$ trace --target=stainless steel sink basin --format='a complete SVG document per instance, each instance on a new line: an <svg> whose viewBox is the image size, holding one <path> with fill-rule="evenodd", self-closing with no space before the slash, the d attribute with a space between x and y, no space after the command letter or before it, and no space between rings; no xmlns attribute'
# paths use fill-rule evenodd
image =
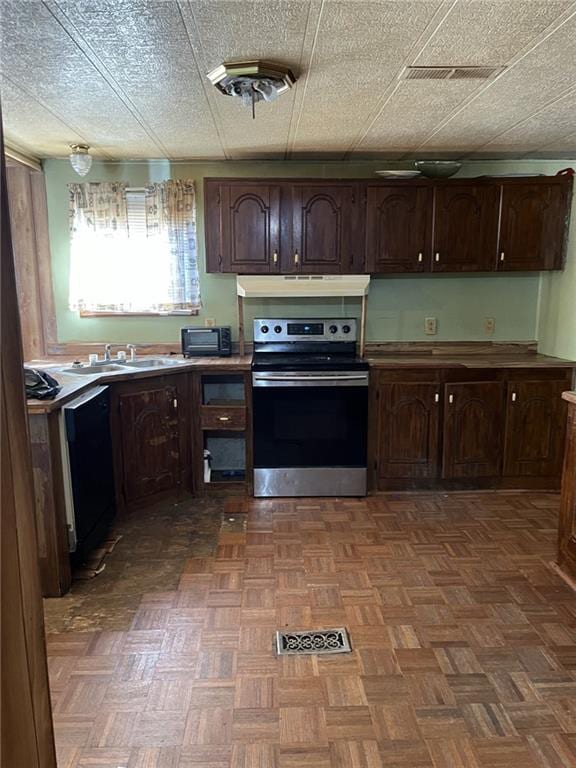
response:
<svg viewBox="0 0 576 768"><path fill-rule="evenodd" d="M175 366L179 365L179 361L166 358L151 358L149 359L143 359L132 361L127 361L121 364L128 367L141 368L151 368L171 366Z"/></svg>
<svg viewBox="0 0 576 768"><path fill-rule="evenodd" d="M107 372L116 372L125 370L122 365L114 364L99 364L95 365L88 365L81 367L62 368L62 372L76 375L77 374L93 374Z"/></svg>

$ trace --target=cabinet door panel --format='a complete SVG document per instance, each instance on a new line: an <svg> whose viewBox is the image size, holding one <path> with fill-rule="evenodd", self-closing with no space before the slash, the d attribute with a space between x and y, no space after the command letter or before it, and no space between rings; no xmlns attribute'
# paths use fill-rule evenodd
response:
<svg viewBox="0 0 576 768"><path fill-rule="evenodd" d="M355 218L355 194L352 186L332 185L312 185L292 187L292 250L286 256L283 271L296 271L321 274L347 272L351 271L354 263L354 255L352 251L352 235Z"/></svg>
<svg viewBox="0 0 576 768"><path fill-rule="evenodd" d="M434 238L432 262L432 269L436 272L465 272L494 270L496 257L499 204L499 188L495 185L472 185L439 186L435 190L434 219Z"/></svg>
<svg viewBox="0 0 576 768"><path fill-rule="evenodd" d="M566 381L534 382L508 383L504 474L510 476L559 476L561 472L564 443L565 421L565 409L561 394L567 387Z"/></svg>
<svg viewBox="0 0 576 768"><path fill-rule="evenodd" d="M564 254L566 222L569 214L567 187L563 184L526 184L503 184L501 228L498 262L498 270L532 270L561 269Z"/></svg>
<svg viewBox="0 0 576 768"><path fill-rule="evenodd" d="M280 190L279 185L249 184L241 185L223 185L220 190L222 251L222 271L241 273L267 273L280 271L279 244Z"/></svg>
<svg viewBox="0 0 576 768"><path fill-rule="evenodd" d="M173 386L164 386L154 389L119 394L120 423L123 482L123 490L126 502L149 496L178 487L180 483L180 451L177 401L177 388Z"/></svg>
<svg viewBox="0 0 576 768"><path fill-rule="evenodd" d="M369 187L367 194L366 227L366 253L368 268L371 273L396 272L420 272L430 269L430 229L432 192L429 187L389 185Z"/></svg>
<svg viewBox="0 0 576 768"><path fill-rule="evenodd" d="M438 461L439 385L432 383L389 383L380 386L378 465L378 476L384 478L433 478L437 475Z"/></svg>
<svg viewBox="0 0 576 768"><path fill-rule="evenodd" d="M563 469L558 541L558 562L572 577L576 579L576 405L570 404L568 408L566 450Z"/></svg>
<svg viewBox="0 0 576 768"><path fill-rule="evenodd" d="M444 401L445 405L444 427L443 470L442 474L444 478L455 478L494 477L500 475L502 450L504 405L503 398L503 385L499 382L478 382L474 383L446 384Z"/></svg>

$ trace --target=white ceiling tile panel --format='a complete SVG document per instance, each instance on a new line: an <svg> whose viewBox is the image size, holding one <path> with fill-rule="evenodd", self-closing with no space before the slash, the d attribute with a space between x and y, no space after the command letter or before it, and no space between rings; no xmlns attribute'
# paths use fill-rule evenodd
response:
<svg viewBox="0 0 576 768"><path fill-rule="evenodd" d="M87 2L57 0L53 4L59 12L59 16L82 45L86 44L88 56L92 51L155 136L160 137L161 147L172 157L200 157L223 158L224 154L215 129L214 120L207 106L207 101L177 2L152 2L148 0L94 0Z"/></svg>
<svg viewBox="0 0 576 768"><path fill-rule="evenodd" d="M431 150L454 149L473 151L483 146L499 134L543 108L551 100L560 96L576 83L576 18L572 17L542 44L536 47L491 84L426 141L424 147Z"/></svg>
<svg viewBox="0 0 576 768"><path fill-rule="evenodd" d="M459 0L436 33L431 37L414 64L429 66L438 66L446 64L470 65L491 64L504 64L545 29L572 4L572 0Z"/></svg>
<svg viewBox="0 0 576 768"><path fill-rule="evenodd" d="M296 75L300 77L300 63L308 18L309 4L307 0L278 0L249 2L245 0L226 0L215 2L208 0L197 0L181 6L188 26L194 26L201 45L198 55L204 67L204 74L224 61L239 58L256 58L278 60L294 69ZM252 120L251 113L236 100L221 94L208 83L213 99L212 103L219 116L229 157L242 158L248 153L255 157L277 157L285 154L295 94L294 89L284 94L272 105L262 104L256 105L256 119ZM300 78L295 87L301 87Z"/></svg>
<svg viewBox="0 0 576 768"><path fill-rule="evenodd" d="M394 80L401 69L404 58L422 33L440 5L437 0L407 0L392 2L358 2L327 0L324 6L311 69L308 75L306 93L293 147L294 152L309 152L341 149L343 154L353 145L385 91Z"/></svg>
<svg viewBox="0 0 576 768"><path fill-rule="evenodd" d="M133 145L138 145L141 154L147 153L151 157L158 155L159 148L96 69L86 58L66 32L53 17L43 3L2 0L1 7L2 44L1 67L5 75L41 104L49 106L51 110L95 147L115 146L117 155L128 156ZM60 135L62 147L61 154L67 150L69 135ZM12 131L9 112L5 117L7 129Z"/></svg>

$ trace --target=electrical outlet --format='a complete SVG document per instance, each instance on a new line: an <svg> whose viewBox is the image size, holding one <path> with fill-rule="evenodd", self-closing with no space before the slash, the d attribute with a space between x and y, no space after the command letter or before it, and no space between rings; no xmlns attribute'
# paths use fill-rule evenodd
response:
<svg viewBox="0 0 576 768"><path fill-rule="evenodd" d="M493 335L495 331L495 318L491 317L486 317L484 320L484 331L485 335Z"/></svg>
<svg viewBox="0 0 576 768"><path fill-rule="evenodd" d="M425 333L428 335L436 335L437 331L437 319L434 317L426 317L425 320Z"/></svg>
<svg viewBox="0 0 576 768"><path fill-rule="evenodd" d="M205 318L204 323L205 327L213 327L216 325L216 321L215 318Z"/></svg>

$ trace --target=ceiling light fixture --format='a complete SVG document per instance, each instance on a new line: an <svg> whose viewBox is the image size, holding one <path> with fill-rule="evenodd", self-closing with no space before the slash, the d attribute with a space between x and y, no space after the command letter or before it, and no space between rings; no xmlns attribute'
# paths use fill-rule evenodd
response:
<svg viewBox="0 0 576 768"><path fill-rule="evenodd" d="M69 156L70 164L76 173L81 176L85 176L90 170L93 159L89 152L90 147L86 144L73 144L69 146L73 150Z"/></svg>
<svg viewBox="0 0 576 768"><path fill-rule="evenodd" d="M239 98L244 106L251 108L253 119L255 116L255 105L260 101L273 102L278 96L291 88L296 81L296 77L288 67L274 62L258 60L237 60L223 63L209 72L207 76L215 87L223 94Z"/></svg>

